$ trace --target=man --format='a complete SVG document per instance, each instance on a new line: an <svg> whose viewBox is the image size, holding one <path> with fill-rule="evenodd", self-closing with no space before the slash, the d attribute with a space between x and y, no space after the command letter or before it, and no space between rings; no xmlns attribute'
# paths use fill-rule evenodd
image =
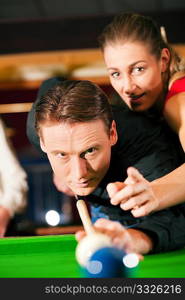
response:
<svg viewBox="0 0 185 300"><path fill-rule="evenodd" d="M131 212L123 211L120 207L111 205L110 199L112 191L109 185L109 195L106 190L107 185L112 182L123 182L127 176L126 171L129 166L137 167L147 179L152 180L170 171L178 165L178 159L175 159L173 146L169 147L170 143L166 139L161 124L156 124L152 118L142 116L120 108L113 108L113 114L106 96L99 87L88 81L73 81L67 80L58 84L51 89L34 105L36 130L39 137L41 148L47 155L54 173L75 195L82 197L92 205L92 219L103 217L94 224L101 231L105 232L111 236L114 243L128 251L142 253L166 251L185 246L185 234L181 229L185 222L185 218L179 207L158 212L148 217L134 218ZM132 176L139 176L136 169L131 168ZM32 130L32 135L36 134Z"/></svg>

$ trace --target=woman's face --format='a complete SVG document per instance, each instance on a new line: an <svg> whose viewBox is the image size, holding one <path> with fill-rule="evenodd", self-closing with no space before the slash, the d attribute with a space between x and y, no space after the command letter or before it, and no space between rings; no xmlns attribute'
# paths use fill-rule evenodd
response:
<svg viewBox="0 0 185 300"><path fill-rule="evenodd" d="M111 83L113 87L128 106L131 109L135 111L142 111L146 110L155 104L159 98L163 90L162 73L166 71L167 66L169 59L169 53L167 48L162 50L160 59L157 59L156 56L152 55L148 48L145 44L138 42L121 42L121 41L114 44L108 44L104 50L104 57Z"/></svg>

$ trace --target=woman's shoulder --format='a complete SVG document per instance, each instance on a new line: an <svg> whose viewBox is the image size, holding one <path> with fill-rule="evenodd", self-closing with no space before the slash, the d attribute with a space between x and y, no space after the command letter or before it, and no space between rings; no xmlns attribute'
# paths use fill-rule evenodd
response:
<svg viewBox="0 0 185 300"><path fill-rule="evenodd" d="M165 101L163 110L163 114L167 122L172 129L178 134L179 130L184 122L184 118L181 117L185 114L181 112L184 111L185 105L185 73L181 72L177 72L173 77L168 93L167 93Z"/></svg>
<svg viewBox="0 0 185 300"><path fill-rule="evenodd" d="M183 72L178 72L176 73L175 73L172 77L169 82L169 86L167 95L166 96L166 101L173 96L182 92L185 92L185 73Z"/></svg>
<svg viewBox="0 0 185 300"><path fill-rule="evenodd" d="M180 72L175 72L171 77L169 81L168 89L170 92L170 90L175 83L182 82L182 79L184 82L185 78L185 72L183 71L184 72L180 71L182 72L178 71Z"/></svg>

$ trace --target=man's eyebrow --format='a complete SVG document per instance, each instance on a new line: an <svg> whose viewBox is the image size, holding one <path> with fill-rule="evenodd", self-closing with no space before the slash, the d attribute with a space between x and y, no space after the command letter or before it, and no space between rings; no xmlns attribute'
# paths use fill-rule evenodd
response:
<svg viewBox="0 0 185 300"><path fill-rule="evenodd" d="M86 149L81 152L85 152L92 148L96 148L100 145L95 144L90 146L85 148Z"/></svg>
<svg viewBox="0 0 185 300"><path fill-rule="evenodd" d="M100 144L96 143L93 143L93 144L87 147L85 151L90 150L88 149L100 147Z"/></svg>
<svg viewBox="0 0 185 300"><path fill-rule="evenodd" d="M84 153L90 149L92 148L96 148L100 147L100 144L96 143L95 144L89 145L89 146L84 148L84 150L78 152L80 153ZM56 154L61 153L66 154L66 151L64 151L60 149L55 149L57 150L53 150L52 149L51 154Z"/></svg>
<svg viewBox="0 0 185 300"><path fill-rule="evenodd" d="M52 150L51 153L54 154L62 153L66 153L66 152L61 150L61 149L56 150L58 149L54 150Z"/></svg>

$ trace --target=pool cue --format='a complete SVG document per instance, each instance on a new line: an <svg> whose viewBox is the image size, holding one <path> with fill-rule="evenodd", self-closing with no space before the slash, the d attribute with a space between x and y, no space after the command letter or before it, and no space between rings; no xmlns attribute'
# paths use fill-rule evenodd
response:
<svg viewBox="0 0 185 300"><path fill-rule="evenodd" d="M87 235L96 233L96 232L91 221L87 207L85 201L81 199L77 200L76 204L80 217L86 233Z"/></svg>
<svg viewBox="0 0 185 300"><path fill-rule="evenodd" d="M166 43L168 42L167 39L166 31L164 26L161 26L160 29L161 35L163 39Z"/></svg>

